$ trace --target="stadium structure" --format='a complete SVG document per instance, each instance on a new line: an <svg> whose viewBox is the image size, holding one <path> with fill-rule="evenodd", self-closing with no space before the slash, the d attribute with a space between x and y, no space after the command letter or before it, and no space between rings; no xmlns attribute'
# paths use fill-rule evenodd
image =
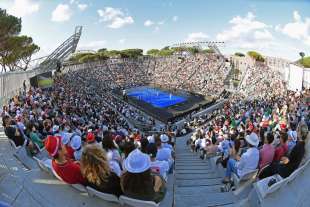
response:
<svg viewBox="0 0 310 207"><path fill-rule="evenodd" d="M1 152L0 179L0 200L9 205L18 206L90 206L175 207L221 206L225 207L278 206L309 206L309 180L310 168L309 160L300 161L296 168L288 176L281 176L280 172L263 178L264 168L271 167L270 163L261 168L257 166L241 175L234 171L228 182L221 183L229 166L229 161L224 164L228 151L225 151L225 142L236 141L231 149L235 149L236 143L255 142L251 140L255 133L262 137L269 132L275 132L274 142L276 146L280 145L281 133L292 130L294 120L308 121L308 108L303 106L309 103L309 91L305 90L309 85L307 78L310 71L286 60L272 57L264 57L264 62L255 61L252 57L226 56L221 53L220 48L225 42L195 42L174 44L170 47L195 47L199 50L204 47L212 48L212 53L199 53L195 54L181 53L166 57L112 58L84 63L71 63L68 58L75 54L83 29L79 26L72 35L48 56L35 60L31 70L23 72L13 72L0 75L0 85L1 105L13 104L15 100L21 100L27 96L25 89L42 87L37 92L46 91L44 95L34 102L39 107L42 101L44 119L53 119L53 133L61 133L59 116L66 117L71 127L79 126L74 133L80 133L83 142L87 143L86 133L102 133L107 130L119 137L124 136L124 140L133 139L138 148L142 145L137 137L147 139L150 143L156 136L164 143L163 135L168 136L173 147L173 163L170 171L165 174L166 193L163 199L158 203L151 201L135 199L123 195L119 197L77 183L67 184L55 171L50 163L52 158L45 147L38 147L36 154L29 154L29 144L32 140L25 135L25 143L18 146L12 139L7 137L6 125L0 129ZM302 115L288 119L278 117L286 115L286 106L292 107L293 103L302 108ZM14 114L19 125L22 105L18 105ZM259 146L263 146L265 139L261 138ZM58 109L51 112L52 106ZM24 120L28 114L24 113ZM302 127L298 121L298 127ZM247 150L246 145L242 149ZM114 139L115 143L120 140Z"/></svg>

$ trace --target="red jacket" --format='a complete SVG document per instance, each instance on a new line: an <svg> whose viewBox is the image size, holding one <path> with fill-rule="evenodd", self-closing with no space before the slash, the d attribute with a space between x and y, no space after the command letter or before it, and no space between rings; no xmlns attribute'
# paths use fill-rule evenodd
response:
<svg viewBox="0 0 310 207"><path fill-rule="evenodd" d="M65 145L67 153L66 157L69 159L74 160L75 160L74 154L74 150L71 146Z"/></svg>
<svg viewBox="0 0 310 207"><path fill-rule="evenodd" d="M72 161L68 161L64 164L61 165L56 163L54 159L52 162L52 165L53 169L60 178L65 182L69 184L83 184L83 186L86 182L81 173L80 166L80 165Z"/></svg>
<svg viewBox="0 0 310 207"><path fill-rule="evenodd" d="M288 146L285 142L285 144L280 146L275 149L275 153L274 156L273 161L280 161L281 157L285 156L285 155L288 151Z"/></svg>

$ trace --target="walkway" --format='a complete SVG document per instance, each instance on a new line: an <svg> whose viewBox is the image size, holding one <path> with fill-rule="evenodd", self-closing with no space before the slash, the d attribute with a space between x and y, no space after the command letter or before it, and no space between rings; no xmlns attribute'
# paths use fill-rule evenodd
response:
<svg viewBox="0 0 310 207"><path fill-rule="evenodd" d="M191 152L189 148L186 144L187 137L183 137L181 138L177 138L176 148L175 175L175 207L211 207L218 206L233 207L236 200L232 192L223 193L219 191L222 185L221 181L223 176L212 169L211 165L210 160L201 160L196 154Z"/></svg>

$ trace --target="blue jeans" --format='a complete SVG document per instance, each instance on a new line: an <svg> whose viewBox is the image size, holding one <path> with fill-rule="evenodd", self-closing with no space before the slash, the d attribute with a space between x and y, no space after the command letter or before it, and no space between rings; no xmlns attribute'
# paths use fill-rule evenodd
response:
<svg viewBox="0 0 310 207"><path fill-rule="evenodd" d="M227 163L227 166L225 176L229 178L230 178L232 173L238 174L237 173L237 169L236 165L237 161L234 159L229 159Z"/></svg>

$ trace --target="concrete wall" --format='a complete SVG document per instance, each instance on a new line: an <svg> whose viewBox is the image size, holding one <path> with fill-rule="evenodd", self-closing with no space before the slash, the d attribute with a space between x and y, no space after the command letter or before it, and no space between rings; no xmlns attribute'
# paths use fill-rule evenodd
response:
<svg viewBox="0 0 310 207"><path fill-rule="evenodd" d="M0 107L2 107L7 101L9 99L13 96L19 92L19 91L23 86L23 82L25 81L26 85L29 86L30 84L30 78L36 75L37 73L38 72L31 70L33 71L19 72L9 72L2 74L0 74Z"/></svg>
<svg viewBox="0 0 310 207"><path fill-rule="evenodd" d="M307 88L310 88L310 68L304 68L303 79L303 86Z"/></svg>

